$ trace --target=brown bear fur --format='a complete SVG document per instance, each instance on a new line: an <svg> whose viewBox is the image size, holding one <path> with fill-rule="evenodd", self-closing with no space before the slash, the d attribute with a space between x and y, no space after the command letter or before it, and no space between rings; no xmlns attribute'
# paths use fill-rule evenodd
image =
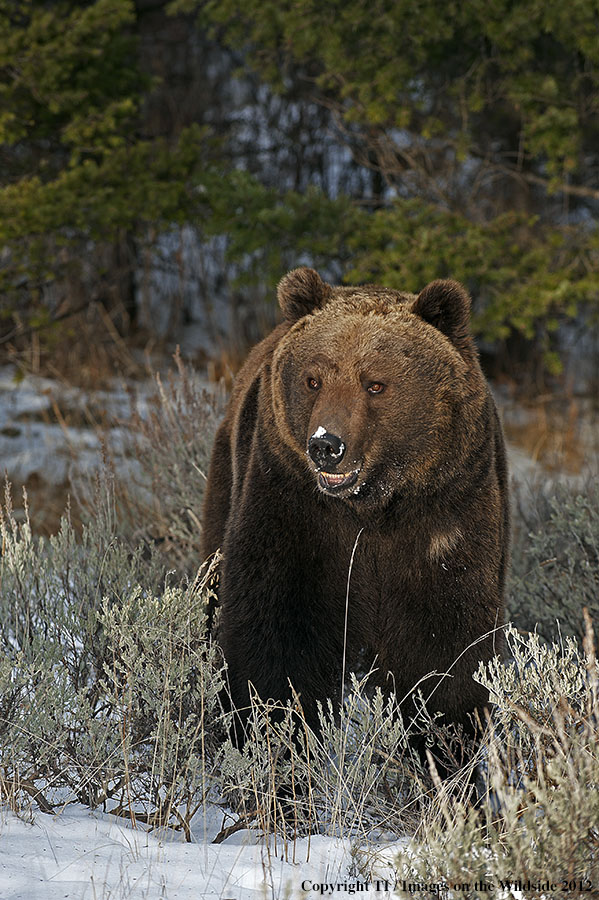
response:
<svg viewBox="0 0 599 900"><path fill-rule="evenodd" d="M331 287L312 269L297 269L281 279L278 294L285 321L254 349L237 377L226 415L215 440L203 513L205 557L222 547L219 638L228 663L232 698L239 709L248 705L250 681L263 699L287 700L290 681L300 696L309 725L317 726L316 700L340 699L347 591L347 672L358 657L376 666L379 679L403 701L418 684L431 710L444 712L446 721L468 724L469 714L487 702L487 692L471 678L480 660L490 660L501 644L496 628L502 624L509 523L504 441L495 405L481 371L469 327L469 298L461 285L451 281L434 281L417 296L375 286ZM346 450L324 444L318 468L308 452L324 433L339 436ZM336 472L348 477L338 488L334 483ZM353 548L355 552L348 591L348 576Z"/></svg>

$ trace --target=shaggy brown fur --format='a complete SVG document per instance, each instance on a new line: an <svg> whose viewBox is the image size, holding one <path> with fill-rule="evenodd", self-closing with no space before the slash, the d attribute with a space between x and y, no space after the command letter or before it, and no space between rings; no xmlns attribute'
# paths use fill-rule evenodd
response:
<svg viewBox="0 0 599 900"><path fill-rule="evenodd" d="M220 640L227 659L233 699L238 707L247 706L249 681L263 698L288 699L290 681L299 693L310 725L316 725L316 699L340 698L346 597L350 559L358 536L349 589L347 667L365 650L367 663L375 660L380 679L402 699L418 684L433 711L441 710L449 721L466 723L471 712L487 703L486 691L471 678L480 660L489 660L500 644L494 631L502 622L509 525L504 442L496 408L481 371L469 327L469 297L454 281L435 281L416 296L370 285L357 288L328 286L312 269L297 269L281 280L278 294L285 321L253 350L238 377L214 446L204 510L204 555L222 547Z"/></svg>

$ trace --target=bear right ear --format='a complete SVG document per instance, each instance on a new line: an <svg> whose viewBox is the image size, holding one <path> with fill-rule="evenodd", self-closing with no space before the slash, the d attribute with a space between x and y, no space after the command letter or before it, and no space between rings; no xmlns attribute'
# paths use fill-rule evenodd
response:
<svg viewBox="0 0 599 900"><path fill-rule="evenodd" d="M330 286L323 281L314 269L303 267L292 270L279 281L277 292L279 305L286 319L291 322L295 322L304 316L323 306L330 293Z"/></svg>
<svg viewBox="0 0 599 900"><path fill-rule="evenodd" d="M418 296L412 306L412 312L443 333L456 347L464 357L472 357L474 348L469 326L471 300L464 287L460 283L450 280L436 280L427 285Z"/></svg>

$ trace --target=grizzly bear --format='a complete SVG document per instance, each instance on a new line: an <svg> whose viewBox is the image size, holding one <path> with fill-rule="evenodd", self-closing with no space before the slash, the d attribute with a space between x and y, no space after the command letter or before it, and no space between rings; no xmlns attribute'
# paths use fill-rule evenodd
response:
<svg viewBox="0 0 599 900"><path fill-rule="evenodd" d="M434 281L416 295L376 286L333 287L310 268L299 268L283 277L277 295L285 320L251 352L237 379L214 445L203 512L203 551L205 558L221 547L219 639L228 664L232 700L238 709L248 708L250 683L263 699L289 700L293 684L310 727L318 728L317 702L330 697L338 705L342 692L342 675L358 660L375 666L378 680L405 702L417 685L432 712L441 711L445 721L469 726L471 713L487 703L487 693L472 677L480 660L488 660L499 650L509 533L508 490L504 440L494 401L482 373L469 327L470 300L463 286L451 280Z"/></svg>

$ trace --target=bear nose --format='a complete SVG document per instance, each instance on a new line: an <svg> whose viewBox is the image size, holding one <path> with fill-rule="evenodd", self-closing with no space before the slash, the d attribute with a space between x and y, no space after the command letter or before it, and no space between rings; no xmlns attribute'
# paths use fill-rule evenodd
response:
<svg viewBox="0 0 599 900"><path fill-rule="evenodd" d="M318 432L311 436L308 442L308 454L319 470L329 466L337 466L343 457L345 452L345 445L339 436L330 433L319 429Z"/></svg>

